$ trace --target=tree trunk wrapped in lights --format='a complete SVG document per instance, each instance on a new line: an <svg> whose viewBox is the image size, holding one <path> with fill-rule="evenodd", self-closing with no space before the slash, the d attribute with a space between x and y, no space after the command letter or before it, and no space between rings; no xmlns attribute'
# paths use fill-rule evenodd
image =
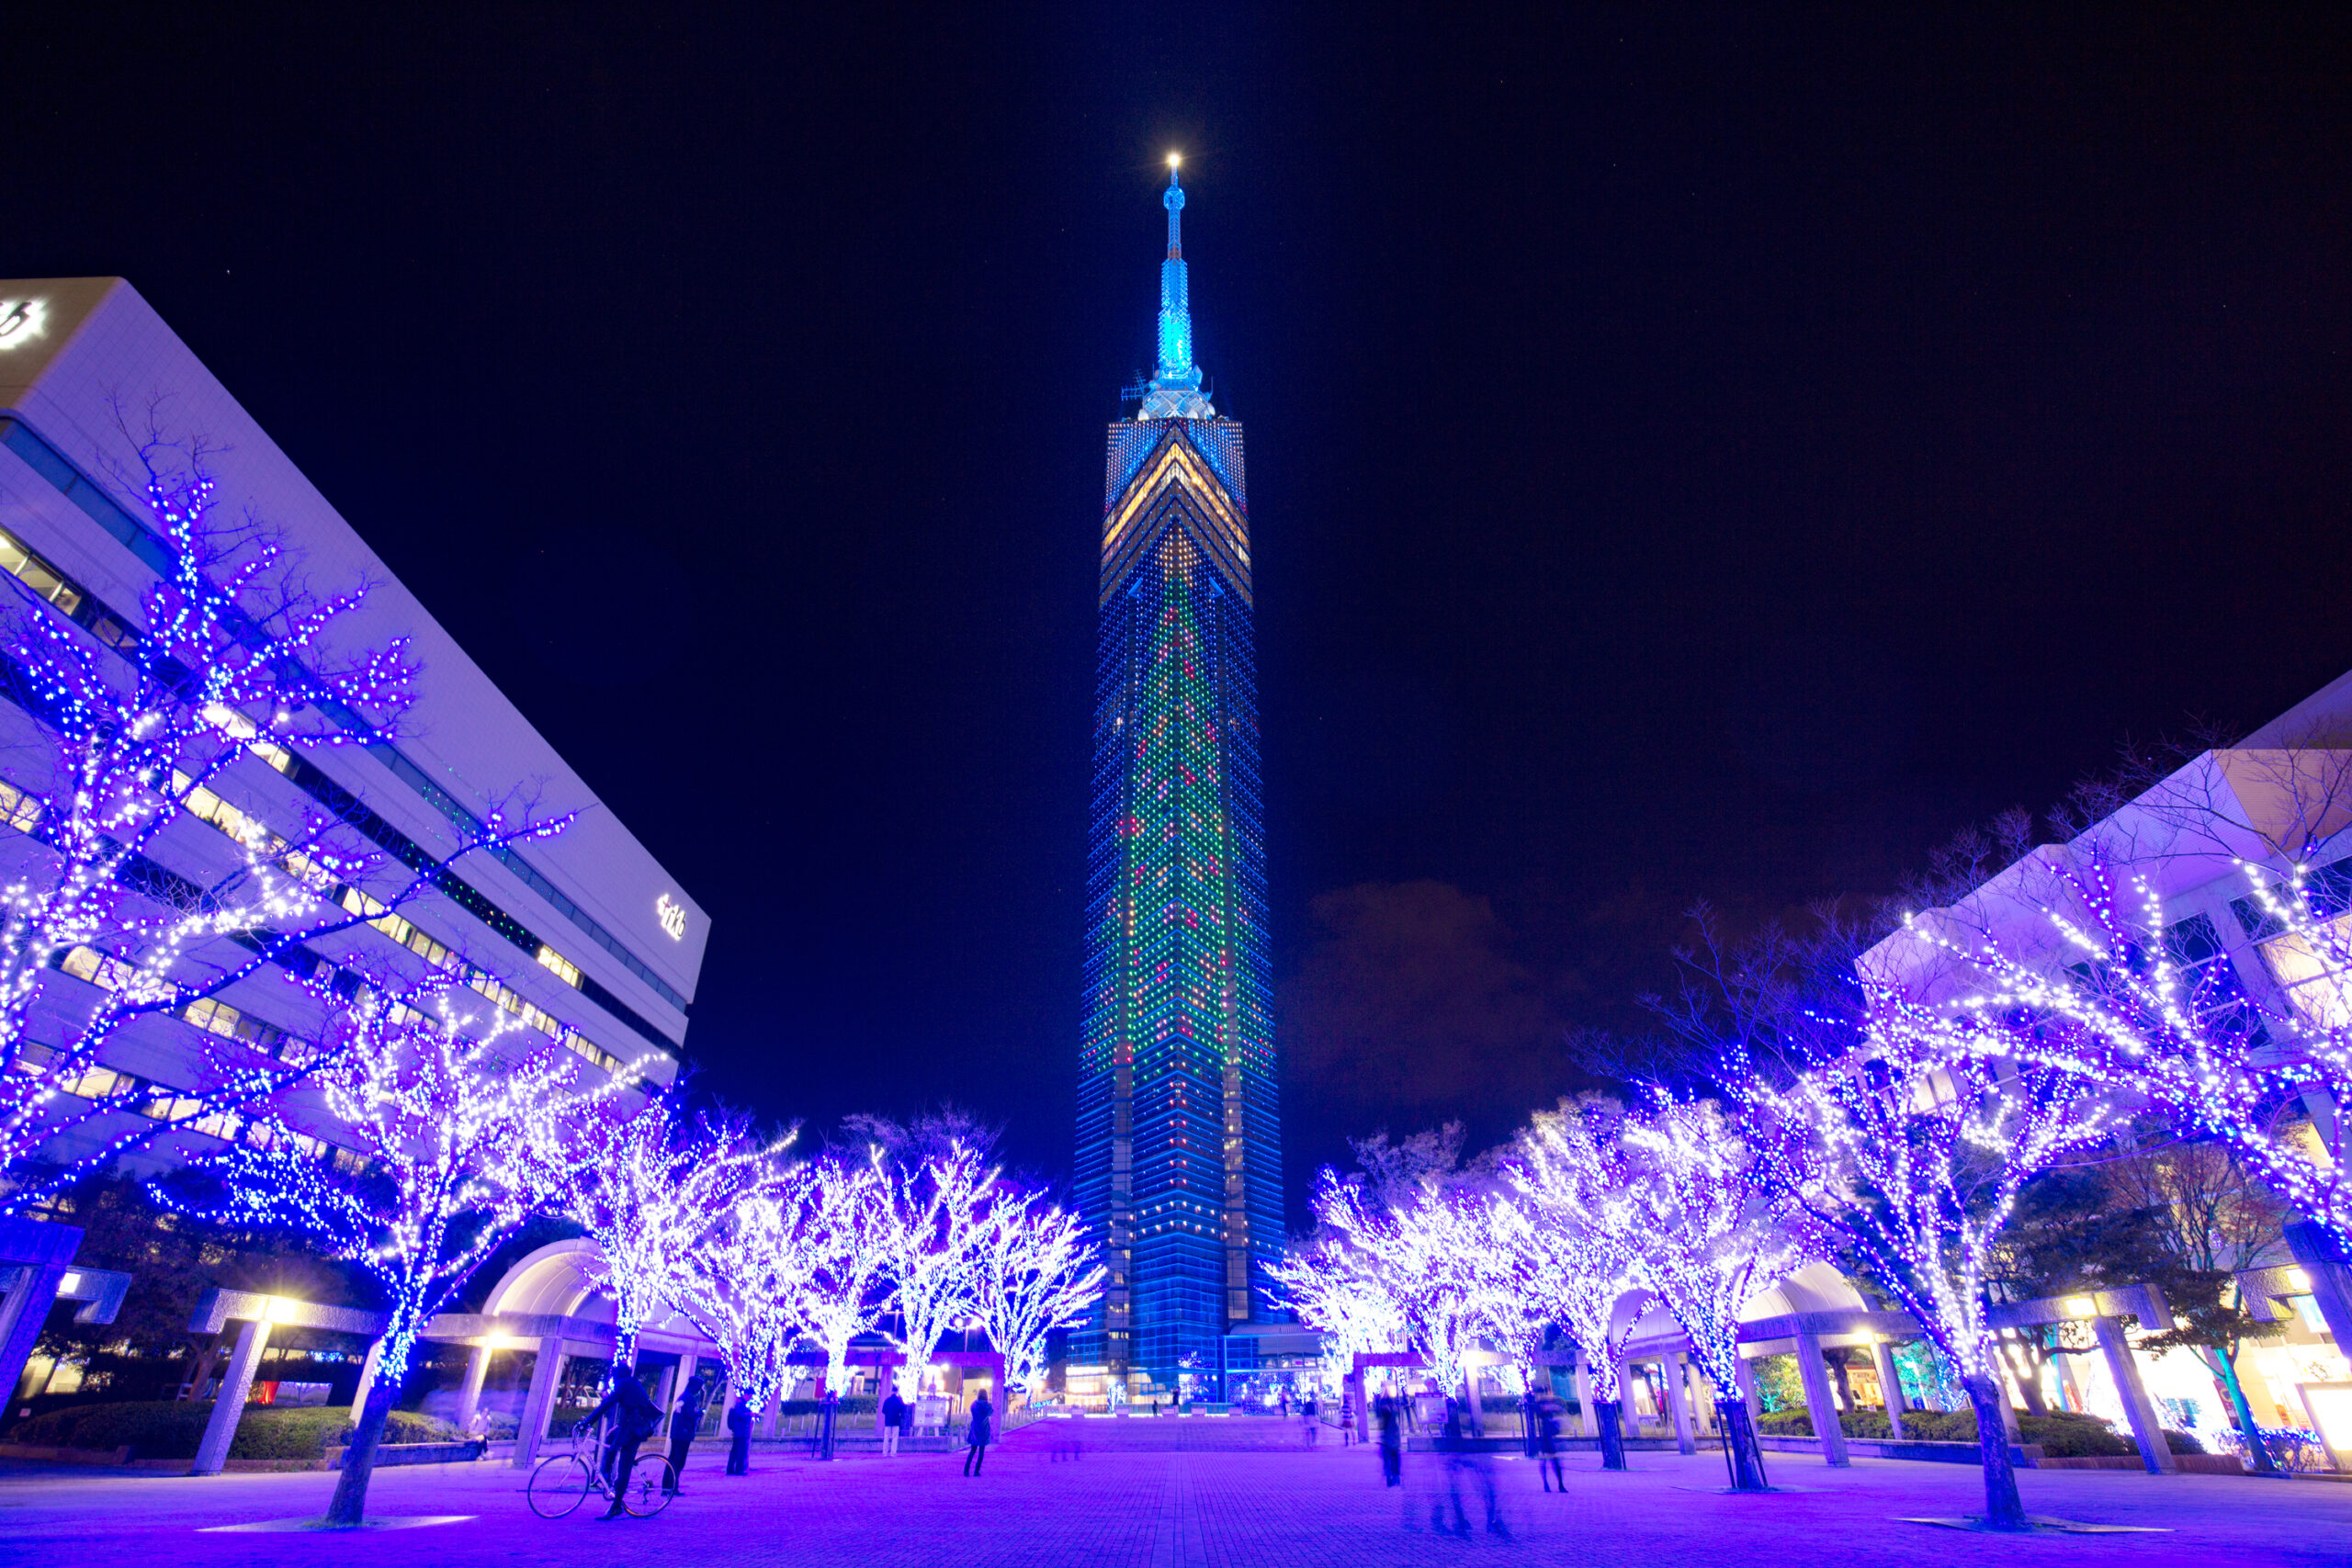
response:
<svg viewBox="0 0 2352 1568"><path fill-rule="evenodd" d="M1713 1101L1685 1100L1659 1091L1651 1111L1626 1117L1617 1134L1632 1176L1627 1193L1640 1219L1641 1247L1637 1267L1687 1335L1714 1389L1734 1490L1760 1491L1766 1485L1758 1441L1738 1386L1741 1364L1737 1337L1740 1311L1753 1296L1777 1283L1810 1256L1808 1227L1768 1196L1769 1189L1736 1125Z"/></svg>

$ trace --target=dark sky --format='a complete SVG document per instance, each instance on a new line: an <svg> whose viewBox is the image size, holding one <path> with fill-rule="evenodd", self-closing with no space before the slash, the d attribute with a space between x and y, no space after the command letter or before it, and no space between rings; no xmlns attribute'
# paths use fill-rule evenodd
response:
<svg viewBox="0 0 2352 1568"><path fill-rule="evenodd" d="M1015 1158L1060 1171L1071 1144L1094 560L1104 424L1150 344L1165 151L1185 152L1196 333L1220 409L1248 423L1292 1188L1349 1133L1463 1113L1486 1138L1570 1081L1563 1028L1633 1024L1700 897L1747 922L1828 893L1884 891L1964 823L2054 796L2127 739L2264 719L2352 664L2352 40L2344 12L1903 8L1647 7L1583 19L1105 4L899 13L883 6L415 10L34 7L10 19L0 275L127 275L715 918L689 1045L713 1091L814 1121L950 1098L1006 1119Z"/></svg>

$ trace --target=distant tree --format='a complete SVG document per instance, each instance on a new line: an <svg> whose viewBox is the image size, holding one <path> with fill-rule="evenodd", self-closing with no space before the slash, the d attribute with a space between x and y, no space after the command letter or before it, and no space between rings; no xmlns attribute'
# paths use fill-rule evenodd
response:
<svg viewBox="0 0 2352 1568"><path fill-rule="evenodd" d="M2172 1328L2140 1338L2140 1348L2158 1351L2178 1348L2195 1356L2211 1374L2243 1440L2250 1462L2262 1473L2275 1473L2276 1461L2263 1439L2236 1363L2247 1342L2277 1339L2284 1334L2284 1322L2255 1318L2234 1284L2237 1272L2265 1266L2280 1253L2286 1210L2228 1147L2213 1140L2184 1140L2139 1152L2104 1166L2099 1173L2114 1200L2143 1216L2164 1263L2154 1276L2164 1288L2177 1321Z"/></svg>
<svg viewBox="0 0 2352 1568"><path fill-rule="evenodd" d="M2096 1164L2047 1170L2022 1187L2011 1216L1987 1249L1985 1284L1996 1301L2027 1301L2129 1286L2146 1281L2165 1284L2173 1266L2157 1230L2156 1217L2145 1204L2122 1201ZM2086 1325L2070 1323L2010 1331L2002 1340L2027 1410L2035 1416L2048 1414L2043 1387L2045 1371L2059 1358L2098 1353L2098 1345Z"/></svg>
<svg viewBox="0 0 2352 1568"><path fill-rule="evenodd" d="M271 1227L233 1226L195 1219L157 1201L142 1180L119 1174L88 1178L47 1205L49 1214L83 1231L75 1262L85 1267L128 1272L131 1281L113 1322L102 1325L52 1318L36 1345L40 1353L85 1365L84 1392L130 1399L121 1377L135 1388L150 1367L156 1380L187 1381L190 1349L209 1348L188 1326L203 1293L215 1287L319 1302L361 1302L345 1268L305 1237ZM120 1357L119 1375L107 1364Z"/></svg>

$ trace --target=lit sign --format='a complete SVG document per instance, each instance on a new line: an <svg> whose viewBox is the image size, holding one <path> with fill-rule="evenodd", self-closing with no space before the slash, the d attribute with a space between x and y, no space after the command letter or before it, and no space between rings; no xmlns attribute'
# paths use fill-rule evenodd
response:
<svg viewBox="0 0 2352 1568"><path fill-rule="evenodd" d="M665 893L658 897L656 907L657 917L663 931L673 940L683 940L686 924L686 909Z"/></svg>
<svg viewBox="0 0 2352 1568"><path fill-rule="evenodd" d="M47 300L32 298L0 299L0 352L7 351L41 335L45 325Z"/></svg>

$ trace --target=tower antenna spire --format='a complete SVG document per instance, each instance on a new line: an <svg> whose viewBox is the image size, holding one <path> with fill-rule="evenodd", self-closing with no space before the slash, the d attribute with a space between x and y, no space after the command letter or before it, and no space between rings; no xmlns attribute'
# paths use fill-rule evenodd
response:
<svg viewBox="0 0 2352 1568"><path fill-rule="evenodd" d="M1181 154L1172 152L1168 155L1170 181L1161 199L1168 214L1168 251L1161 270L1156 369L1137 418L1215 418L1215 410L1201 393L1202 373L1193 357L1187 266L1182 254L1181 216L1186 198L1179 175Z"/></svg>

